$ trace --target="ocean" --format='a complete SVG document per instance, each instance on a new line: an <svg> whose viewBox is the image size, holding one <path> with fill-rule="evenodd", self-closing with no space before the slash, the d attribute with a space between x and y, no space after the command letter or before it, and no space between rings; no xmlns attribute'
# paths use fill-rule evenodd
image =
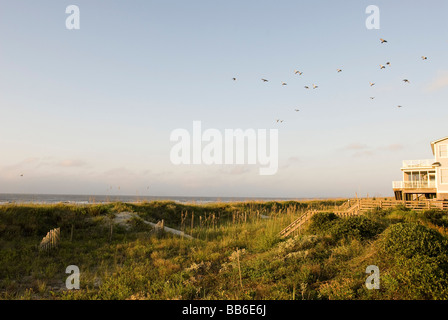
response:
<svg viewBox="0 0 448 320"><path fill-rule="evenodd" d="M202 197L180 196L142 196L120 195L82 195L60 194L0 194L0 204L17 203L39 203L44 204L61 203L86 204L116 202L127 202L131 203L147 201L162 200L169 200L181 203L203 203L222 202L245 201L269 201L302 200L298 198L288 198L234 197Z"/></svg>

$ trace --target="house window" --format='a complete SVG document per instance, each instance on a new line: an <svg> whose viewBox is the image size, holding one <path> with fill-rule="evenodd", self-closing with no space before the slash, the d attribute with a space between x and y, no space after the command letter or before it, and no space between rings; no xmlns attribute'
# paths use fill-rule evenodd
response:
<svg viewBox="0 0 448 320"><path fill-rule="evenodd" d="M441 176L441 183L444 184L448 184L448 169L442 169L440 170Z"/></svg>
<svg viewBox="0 0 448 320"><path fill-rule="evenodd" d="M439 156L442 158L448 158L448 145L446 144L444 145L440 145L439 148Z"/></svg>

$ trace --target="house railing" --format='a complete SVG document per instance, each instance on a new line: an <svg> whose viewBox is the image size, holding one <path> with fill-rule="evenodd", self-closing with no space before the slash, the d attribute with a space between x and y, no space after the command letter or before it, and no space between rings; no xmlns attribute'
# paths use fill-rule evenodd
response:
<svg viewBox="0 0 448 320"><path fill-rule="evenodd" d="M394 189L408 189L427 188L436 188L436 182L434 181L393 181L392 185Z"/></svg>
<svg viewBox="0 0 448 320"><path fill-rule="evenodd" d="M428 167L432 167L432 164L436 161L433 159L425 159L421 160L404 160L402 164L402 168L409 168Z"/></svg>

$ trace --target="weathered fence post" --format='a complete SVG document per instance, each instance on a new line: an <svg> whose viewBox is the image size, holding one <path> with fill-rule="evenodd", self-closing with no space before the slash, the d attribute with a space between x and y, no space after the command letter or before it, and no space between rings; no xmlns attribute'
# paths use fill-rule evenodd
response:
<svg viewBox="0 0 448 320"><path fill-rule="evenodd" d="M54 248L58 247L60 240L60 228L56 228L51 230L50 230L42 240L39 246L39 250L42 251L48 251Z"/></svg>
<svg viewBox="0 0 448 320"><path fill-rule="evenodd" d="M70 241L71 242L72 242L74 229L74 224L71 225Z"/></svg>
<svg viewBox="0 0 448 320"><path fill-rule="evenodd" d="M164 221L162 218L162 220L158 222L155 226L155 230L157 235L159 236L163 234L164 228Z"/></svg>
<svg viewBox="0 0 448 320"><path fill-rule="evenodd" d="M113 231L113 223L111 220L110 225L110 234L109 241L112 241Z"/></svg>

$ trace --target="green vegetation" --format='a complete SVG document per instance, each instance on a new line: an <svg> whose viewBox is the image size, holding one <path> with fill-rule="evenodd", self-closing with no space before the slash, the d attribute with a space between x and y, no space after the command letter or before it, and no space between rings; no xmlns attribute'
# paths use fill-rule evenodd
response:
<svg viewBox="0 0 448 320"><path fill-rule="evenodd" d="M252 202L199 204L181 204L169 201L158 201L133 204L117 203L86 205L0 205L0 299L7 299L442 299L448 299L448 212L439 211L415 212L401 208L373 211L360 216L343 218L331 213L334 205L341 205L343 201L315 201ZM328 211L315 214L296 236L285 239L279 238L278 233L304 211L311 208ZM61 227L61 241L59 247L48 253L38 251L38 245L48 230ZM81 290L65 289L66 269L68 265L77 265L81 272ZM365 272L368 265L377 265L380 270L380 290L368 290L364 284L368 276ZM162 218L166 226L181 230L195 238L190 240L168 233L157 233L145 221L157 223ZM113 215L120 212L132 212L137 215L125 226L116 224L111 228Z"/></svg>

